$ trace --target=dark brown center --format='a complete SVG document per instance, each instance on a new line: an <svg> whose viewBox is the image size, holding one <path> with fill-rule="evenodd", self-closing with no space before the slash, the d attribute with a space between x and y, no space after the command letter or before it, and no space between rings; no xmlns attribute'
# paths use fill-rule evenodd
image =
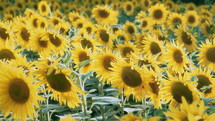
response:
<svg viewBox="0 0 215 121"><path fill-rule="evenodd" d="M127 67L123 67L121 75L122 81L128 86L133 87L137 87L141 85L142 83L142 79L139 72L138 73L135 69L131 69L133 68L129 66L125 66Z"/></svg>
<svg viewBox="0 0 215 121"><path fill-rule="evenodd" d="M161 52L161 48L160 47L157 43L153 42L150 44L150 50L153 55L157 54Z"/></svg>
<svg viewBox="0 0 215 121"><path fill-rule="evenodd" d="M108 43L109 39L109 34L105 31L107 30L101 30L99 35L101 39L103 42Z"/></svg>
<svg viewBox="0 0 215 121"><path fill-rule="evenodd" d="M208 49L206 53L206 57L208 60L209 61L213 63L215 63L215 47L212 47Z"/></svg>
<svg viewBox="0 0 215 121"><path fill-rule="evenodd" d="M109 16L109 12L105 10L99 10L98 13L99 16L103 18L108 18Z"/></svg>
<svg viewBox="0 0 215 121"><path fill-rule="evenodd" d="M115 58L111 56L107 56L103 58L103 66L107 71L111 71L110 67L111 68L114 66L111 65L111 61L112 63L115 59Z"/></svg>
<svg viewBox="0 0 215 121"><path fill-rule="evenodd" d="M22 28L21 33L20 34L23 40L27 42L29 41L30 34L26 28Z"/></svg>
<svg viewBox="0 0 215 121"><path fill-rule="evenodd" d="M1 27L0 28L0 39L1 37L4 41L9 38L9 34L8 34L6 29Z"/></svg>
<svg viewBox="0 0 215 121"><path fill-rule="evenodd" d="M57 36L52 35L54 34L49 34L49 39L50 41L55 47L59 47L61 44L62 43L59 37Z"/></svg>
<svg viewBox="0 0 215 121"><path fill-rule="evenodd" d="M0 57L1 61L3 59L9 60L14 59L16 59L14 54L13 53L13 52L8 49L4 49L0 50Z"/></svg>
<svg viewBox="0 0 215 121"><path fill-rule="evenodd" d="M187 34L188 33L183 31L181 34L181 38L183 42L187 45L191 45L192 43L191 37Z"/></svg>
<svg viewBox="0 0 215 121"><path fill-rule="evenodd" d="M197 89L201 91L200 89L205 86L210 86L211 82L210 82L209 78L203 75L197 75L196 77L198 78L198 82ZM211 93L211 88L209 89L208 89L203 93Z"/></svg>
<svg viewBox="0 0 215 121"><path fill-rule="evenodd" d="M163 16L163 11L159 9L158 9L156 10L155 10L153 14L154 18L158 20L162 18Z"/></svg>
<svg viewBox="0 0 215 121"><path fill-rule="evenodd" d="M28 86L22 79L16 78L12 80L11 81L9 87L9 95L11 99L17 103L22 104L28 101L30 93L29 87Z"/></svg>
<svg viewBox="0 0 215 121"><path fill-rule="evenodd" d="M178 63L182 63L183 61L183 59L182 54L180 50L175 50L173 54L173 56L174 60Z"/></svg>

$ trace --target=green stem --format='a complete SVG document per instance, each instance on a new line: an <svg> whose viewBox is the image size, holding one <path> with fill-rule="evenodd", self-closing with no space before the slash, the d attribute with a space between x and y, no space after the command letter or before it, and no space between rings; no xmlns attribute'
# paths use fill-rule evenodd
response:
<svg viewBox="0 0 215 121"><path fill-rule="evenodd" d="M100 96L104 96L103 88L103 84L101 80L98 86L99 94ZM105 115L104 114L104 105L102 105L100 106L100 110L102 117L102 121L105 121L106 119Z"/></svg>
<svg viewBox="0 0 215 121"><path fill-rule="evenodd" d="M82 95L82 105L81 103L82 107L82 111L84 115L84 117L87 117L87 102L86 95ZM81 75L75 72L75 73L78 77L79 82L81 90L85 92L84 85L85 80L84 82L83 80L82 82ZM84 119L84 121L87 121L87 119Z"/></svg>
<svg viewBox="0 0 215 121"><path fill-rule="evenodd" d="M122 110L121 111L123 117L124 114L124 106L125 100L124 99L123 92L122 90L121 97L121 104Z"/></svg>
<svg viewBox="0 0 215 121"><path fill-rule="evenodd" d="M145 117L147 117L146 106L146 98L143 98L142 101L142 105L144 116Z"/></svg>

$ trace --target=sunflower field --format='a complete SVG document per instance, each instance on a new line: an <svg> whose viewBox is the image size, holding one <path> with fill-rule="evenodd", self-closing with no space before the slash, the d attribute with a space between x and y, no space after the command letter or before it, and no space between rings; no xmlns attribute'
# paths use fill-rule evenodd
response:
<svg viewBox="0 0 215 121"><path fill-rule="evenodd" d="M0 0L0 121L215 121L215 4L214 0L191 1L181 0Z"/></svg>

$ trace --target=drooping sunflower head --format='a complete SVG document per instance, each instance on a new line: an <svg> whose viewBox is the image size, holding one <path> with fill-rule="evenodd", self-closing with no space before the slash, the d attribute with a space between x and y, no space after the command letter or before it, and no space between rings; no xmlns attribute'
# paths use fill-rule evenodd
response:
<svg viewBox="0 0 215 121"><path fill-rule="evenodd" d="M74 48L78 43L78 45L82 45L80 46L85 49L85 48L90 49L93 51L95 51L97 43L97 42L94 41L91 37L87 36L81 36L77 35L78 36L74 37L73 43L74 41Z"/></svg>
<svg viewBox="0 0 215 121"><path fill-rule="evenodd" d="M185 13L186 23L190 26L197 26L199 23L199 17L196 11L187 11L186 15Z"/></svg>
<svg viewBox="0 0 215 121"><path fill-rule="evenodd" d="M205 23L201 24L201 26L203 33L206 37L214 37L215 35L215 24L211 22L207 22L207 20Z"/></svg>
<svg viewBox="0 0 215 121"><path fill-rule="evenodd" d="M18 50L16 50L11 47L4 46L0 46L0 60L5 60L9 61L10 60L14 60L18 58L18 54L16 54L20 51Z"/></svg>
<svg viewBox="0 0 215 121"><path fill-rule="evenodd" d="M162 4L157 4L153 6L150 7L152 8L149 8L150 16L153 21L158 24L161 24L165 21L168 14L168 11L167 11L165 6Z"/></svg>
<svg viewBox="0 0 215 121"><path fill-rule="evenodd" d="M38 5L38 9L41 16L48 16L49 12L50 14L50 9L48 3L45 1L40 1Z"/></svg>

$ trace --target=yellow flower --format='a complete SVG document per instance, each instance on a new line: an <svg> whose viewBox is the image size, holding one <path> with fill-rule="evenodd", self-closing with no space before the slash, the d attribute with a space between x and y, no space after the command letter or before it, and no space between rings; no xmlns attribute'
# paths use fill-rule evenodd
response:
<svg viewBox="0 0 215 121"><path fill-rule="evenodd" d="M215 45L214 43L215 39L211 40L206 40L206 42L201 44L201 46L200 44L201 48L199 48L200 53L198 55L199 64L202 66L205 66L209 69L213 69L211 70L215 71L215 56L214 58L215 52Z"/></svg>
<svg viewBox="0 0 215 121"><path fill-rule="evenodd" d="M197 26L199 23L199 17L196 11L187 11L186 15L185 13L186 23L190 26Z"/></svg>
<svg viewBox="0 0 215 121"><path fill-rule="evenodd" d="M71 115L67 115L65 118L61 118L60 121L78 121L75 119L73 119Z"/></svg>
<svg viewBox="0 0 215 121"><path fill-rule="evenodd" d="M196 41L195 35L194 35L191 33L189 33L186 27L181 26L179 27L177 28L179 29L175 29L175 35L177 36L177 40L179 44L181 44L189 51L193 51L197 49L197 43L196 45L197 39Z"/></svg>
<svg viewBox="0 0 215 121"><path fill-rule="evenodd" d="M134 6L132 2L130 1L126 1L128 2L124 2L122 7L123 7L124 10L127 15L132 15L134 11Z"/></svg>
<svg viewBox="0 0 215 121"><path fill-rule="evenodd" d="M191 63L187 56L186 55L185 49L184 51L182 45L180 45L177 43L171 43L173 44L168 44L166 48L167 48L167 50L164 54L164 59L166 63L167 61L167 65L169 69L169 70L177 73L183 73L187 68L188 70L188 65Z"/></svg>
<svg viewBox="0 0 215 121"><path fill-rule="evenodd" d="M40 1L38 5L38 9L41 16L48 16L50 12L50 9L48 3L45 1Z"/></svg>
<svg viewBox="0 0 215 121"><path fill-rule="evenodd" d="M37 85L44 86L46 85L46 87L43 91L53 92L52 93L52 98L57 101L58 101L60 105L64 104L71 108L78 107L81 102L79 98L78 93L80 94L84 94L74 83L69 77L71 70L67 69L59 69L57 66L57 61L54 61L54 63L49 65L44 62L40 62L36 63L36 67L39 68L33 73L37 76L36 78L40 80Z"/></svg>
<svg viewBox="0 0 215 121"><path fill-rule="evenodd" d="M5 64L1 63L0 70L0 76L1 80L0 87L0 95L1 93L0 102L0 109L3 113L5 117L8 116L11 111L12 113L12 117L16 120L22 120L26 121L28 116L33 120L34 119L34 115L36 115L36 110L35 112L34 106L38 108L39 108L38 100L39 102L43 99L37 95L37 86L33 85L34 80L32 75L27 76L23 73L21 69L15 68Z"/></svg>
<svg viewBox="0 0 215 121"><path fill-rule="evenodd" d="M169 27L173 28L177 28L178 25L184 26L185 22L185 21L184 17L180 14L176 13L171 13L168 18L167 23Z"/></svg>
<svg viewBox="0 0 215 121"><path fill-rule="evenodd" d="M153 21L157 24L161 24L165 22L163 21L165 21L168 14L168 11L167 11L165 6L162 4L157 4L153 6L152 6L149 8L150 16L152 20Z"/></svg>
<svg viewBox="0 0 215 121"><path fill-rule="evenodd" d="M144 98L146 90L149 90L148 80L150 80L147 73L148 73L148 70L146 69L141 69L134 65L135 64L125 62L122 58L119 58L117 62L112 63L112 67L113 66L111 69L112 71L110 75L110 79L112 86L112 87L116 87L119 88L119 93L121 93L124 89L124 94L128 100L129 96L130 98L130 95L133 95L133 99L140 100Z"/></svg>

